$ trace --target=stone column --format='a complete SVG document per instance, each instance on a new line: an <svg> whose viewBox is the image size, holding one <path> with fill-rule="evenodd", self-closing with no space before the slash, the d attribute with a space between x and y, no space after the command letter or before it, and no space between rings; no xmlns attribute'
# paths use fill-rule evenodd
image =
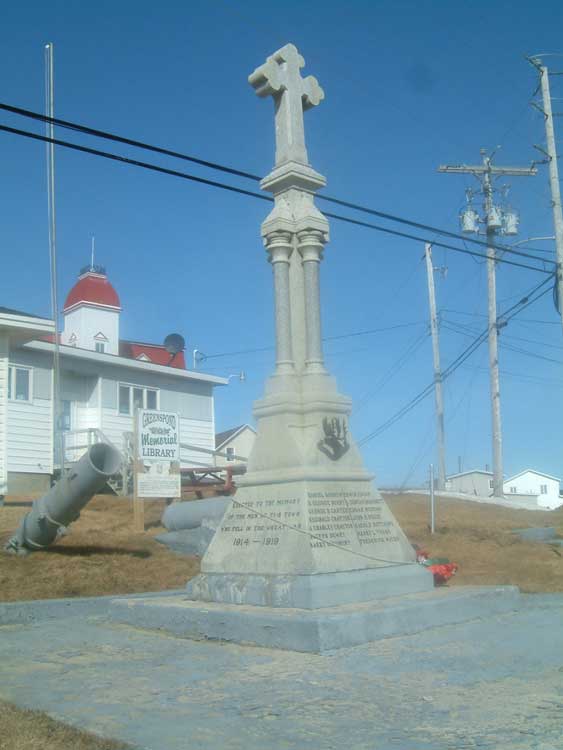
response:
<svg viewBox="0 0 563 750"><path fill-rule="evenodd" d="M305 365L307 373L325 373L322 346L320 303L320 279L319 268L324 246L323 232L316 230L298 232L298 248L302 258L304 280L305 302L306 348L306 356Z"/></svg>
<svg viewBox="0 0 563 750"><path fill-rule="evenodd" d="M292 251L291 233L287 232L277 231L265 236L265 243L273 269L274 283L276 342L276 375L294 374L294 364L292 346L290 303L289 261Z"/></svg>

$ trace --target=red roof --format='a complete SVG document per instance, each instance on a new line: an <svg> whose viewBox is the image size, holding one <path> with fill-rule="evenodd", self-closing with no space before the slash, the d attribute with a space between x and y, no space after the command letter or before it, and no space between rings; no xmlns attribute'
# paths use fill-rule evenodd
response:
<svg viewBox="0 0 563 750"><path fill-rule="evenodd" d="M179 369L186 369L184 354L183 352L177 353L174 357L161 345L136 342L132 342L121 340L120 345L119 352L121 356L133 359L139 359L142 361L146 358L155 364L173 367Z"/></svg>
<svg viewBox="0 0 563 750"><path fill-rule="evenodd" d="M64 307L65 311L80 303L86 303L121 309L120 300L115 290L105 275L97 273L88 272L78 278L77 282L70 291L66 299Z"/></svg>

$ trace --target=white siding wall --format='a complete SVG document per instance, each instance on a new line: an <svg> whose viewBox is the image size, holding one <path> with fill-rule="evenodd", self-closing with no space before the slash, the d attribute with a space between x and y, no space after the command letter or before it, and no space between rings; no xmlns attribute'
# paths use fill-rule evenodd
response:
<svg viewBox="0 0 563 750"><path fill-rule="evenodd" d="M8 363L8 357L9 349L7 335L0 333L0 497L6 494L7 490L7 474L8 470L7 463L7 410L8 406L7 395Z"/></svg>
<svg viewBox="0 0 563 750"><path fill-rule="evenodd" d="M95 336L101 332L106 338L105 353L119 354L119 311L105 309L82 305L64 315L64 329L62 335L62 344L68 344L72 335L76 335L76 341L74 345L82 349L95 350Z"/></svg>
<svg viewBox="0 0 563 750"><path fill-rule="evenodd" d="M133 432L133 416L118 414L118 387L120 382L158 390L159 394L158 401L160 410L176 412L180 417L180 441L213 450L215 429L213 414L213 391L211 385L176 378L166 375L146 373L136 373L119 368L107 366L102 372L101 401L102 424L101 428L105 435L121 450L123 445L123 432ZM185 449L181 451L181 466L186 467L194 467L200 465L213 465L213 455Z"/></svg>
<svg viewBox="0 0 563 750"><path fill-rule="evenodd" d="M123 450L124 443L123 438L124 432L133 432L133 417L118 414L117 410L109 409L102 409L102 431L106 436L119 450Z"/></svg>
<svg viewBox="0 0 563 750"><path fill-rule="evenodd" d="M180 418L180 441L186 443L204 448L210 450L214 450L214 422L208 421ZM210 466L214 465L213 455L192 450L185 449L181 449L180 457L182 467L190 467L194 468L201 465Z"/></svg>
<svg viewBox="0 0 563 750"><path fill-rule="evenodd" d="M492 478L492 474L490 475L479 472L470 472L457 476L452 476L447 479L447 489L456 492L465 493L485 497L489 497L492 493L490 486L490 481Z"/></svg>
<svg viewBox="0 0 563 750"><path fill-rule="evenodd" d="M522 474L504 483L504 492L507 497L510 498L512 487L516 487L516 493L528 495L536 495L538 506L552 509L558 507L562 502L559 496L560 489L560 485L559 481L532 471L527 471ZM541 494L541 488L544 484L547 489L547 493Z"/></svg>
<svg viewBox="0 0 563 750"><path fill-rule="evenodd" d="M52 402L48 400L35 398L30 402L8 401L8 469L11 472L52 473Z"/></svg>

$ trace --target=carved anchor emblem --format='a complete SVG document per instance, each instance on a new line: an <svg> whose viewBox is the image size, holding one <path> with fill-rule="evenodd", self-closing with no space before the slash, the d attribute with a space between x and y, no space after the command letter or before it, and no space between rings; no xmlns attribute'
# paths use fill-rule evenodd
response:
<svg viewBox="0 0 563 750"><path fill-rule="evenodd" d="M331 418L325 417L323 421L324 438L317 443L318 449L331 459L335 461L342 457L348 450L350 446L347 436L348 432L345 419L335 417Z"/></svg>

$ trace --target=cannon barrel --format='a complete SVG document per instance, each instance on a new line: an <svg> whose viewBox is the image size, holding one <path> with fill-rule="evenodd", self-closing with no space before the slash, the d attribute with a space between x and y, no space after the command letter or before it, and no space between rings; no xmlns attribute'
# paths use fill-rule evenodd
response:
<svg viewBox="0 0 563 750"><path fill-rule="evenodd" d="M26 554L32 551L46 548L56 540L63 529L78 518L82 509L88 502L104 485L109 477L118 471L122 460L121 455L117 449L106 443L97 443L89 448L68 474L64 476L43 496L34 502L32 508L24 518L15 534L4 547L6 551L15 554Z"/></svg>
<svg viewBox="0 0 563 750"><path fill-rule="evenodd" d="M168 531L173 531L197 528L201 526L204 519L216 519L221 520L231 499L230 497L215 498L187 501L173 504L167 507L162 517L162 522Z"/></svg>

